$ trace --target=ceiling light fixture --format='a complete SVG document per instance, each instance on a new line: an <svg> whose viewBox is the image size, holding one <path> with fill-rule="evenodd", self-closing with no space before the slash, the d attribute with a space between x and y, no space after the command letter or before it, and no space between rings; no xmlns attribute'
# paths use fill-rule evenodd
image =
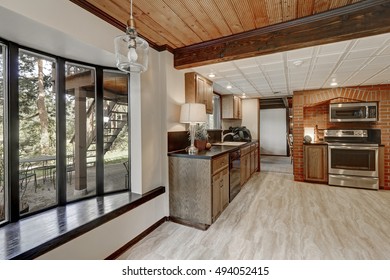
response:
<svg viewBox="0 0 390 280"><path fill-rule="evenodd" d="M128 21L127 20L126 34L118 36L114 39L116 60L116 65L121 71L129 73L134 72L138 73L146 71L148 66L148 57L149 45L144 39L139 37L136 30L133 15L133 9L132 0L130 0L130 17Z"/></svg>
<svg viewBox="0 0 390 280"><path fill-rule="evenodd" d="M243 91L242 96L242 98L246 98L246 95Z"/></svg>
<svg viewBox="0 0 390 280"><path fill-rule="evenodd" d="M293 65L297 67L301 66L303 63L303 61L301 60L295 60L294 62L293 60Z"/></svg>
<svg viewBox="0 0 390 280"><path fill-rule="evenodd" d="M225 87L228 89L232 89L232 85L229 84Z"/></svg>
<svg viewBox="0 0 390 280"><path fill-rule="evenodd" d="M212 73L208 74L209 79L210 78L214 78L215 76L215 74L211 72Z"/></svg>
<svg viewBox="0 0 390 280"><path fill-rule="evenodd" d="M331 84L330 82L330 86L334 87L338 85L338 83L337 83L335 78L333 78Z"/></svg>

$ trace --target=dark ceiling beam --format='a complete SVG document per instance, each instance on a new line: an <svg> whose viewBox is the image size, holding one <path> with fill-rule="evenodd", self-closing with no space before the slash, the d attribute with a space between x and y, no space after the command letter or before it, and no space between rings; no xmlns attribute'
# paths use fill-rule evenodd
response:
<svg viewBox="0 0 390 280"><path fill-rule="evenodd" d="M176 69L182 69L226 61L263 55L324 44L353 39L374 35L390 32L390 0L367 0L322 13L246 32L177 49L174 52L174 64Z"/></svg>

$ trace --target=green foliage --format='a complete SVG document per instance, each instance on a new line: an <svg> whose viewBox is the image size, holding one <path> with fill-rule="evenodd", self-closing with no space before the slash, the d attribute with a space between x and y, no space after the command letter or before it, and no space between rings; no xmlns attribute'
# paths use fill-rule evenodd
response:
<svg viewBox="0 0 390 280"><path fill-rule="evenodd" d="M53 79L52 74L55 63L33 55L29 53L20 52L19 61L19 114L20 122L19 126L20 152L21 157L42 154L41 147L41 122L40 122L37 102L39 90L38 83L42 82L45 94L44 98L45 106L48 116L48 125L49 141L48 145L50 154L55 154L56 150L56 123L55 92L53 92ZM38 61L43 60L43 68L41 81L39 80Z"/></svg>
<svg viewBox="0 0 390 280"><path fill-rule="evenodd" d="M195 139L198 140L207 140L209 138L206 125L207 124L203 123L201 124L196 124L195 131Z"/></svg>

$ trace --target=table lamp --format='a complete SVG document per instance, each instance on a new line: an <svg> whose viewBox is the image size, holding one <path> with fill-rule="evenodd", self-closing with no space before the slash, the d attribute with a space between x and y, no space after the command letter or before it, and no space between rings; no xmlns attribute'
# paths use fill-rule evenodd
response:
<svg viewBox="0 0 390 280"><path fill-rule="evenodd" d="M190 132L191 145L188 150L188 154L197 154L198 150L195 146L194 144L195 130L195 125L198 123L205 123L207 118L205 105L204 104L196 103L186 103L181 106L180 121L182 123L188 123Z"/></svg>

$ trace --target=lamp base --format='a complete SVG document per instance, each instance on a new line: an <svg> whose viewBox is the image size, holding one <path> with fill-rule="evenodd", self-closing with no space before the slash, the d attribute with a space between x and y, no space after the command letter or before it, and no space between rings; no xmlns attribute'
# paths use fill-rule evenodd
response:
<svg viewBox="0 0 390 280"><path fill-rule="evenodd" d="M198 149L193 145L191 145L188 149L188 154L193 155L198 154Z"/></svg>

